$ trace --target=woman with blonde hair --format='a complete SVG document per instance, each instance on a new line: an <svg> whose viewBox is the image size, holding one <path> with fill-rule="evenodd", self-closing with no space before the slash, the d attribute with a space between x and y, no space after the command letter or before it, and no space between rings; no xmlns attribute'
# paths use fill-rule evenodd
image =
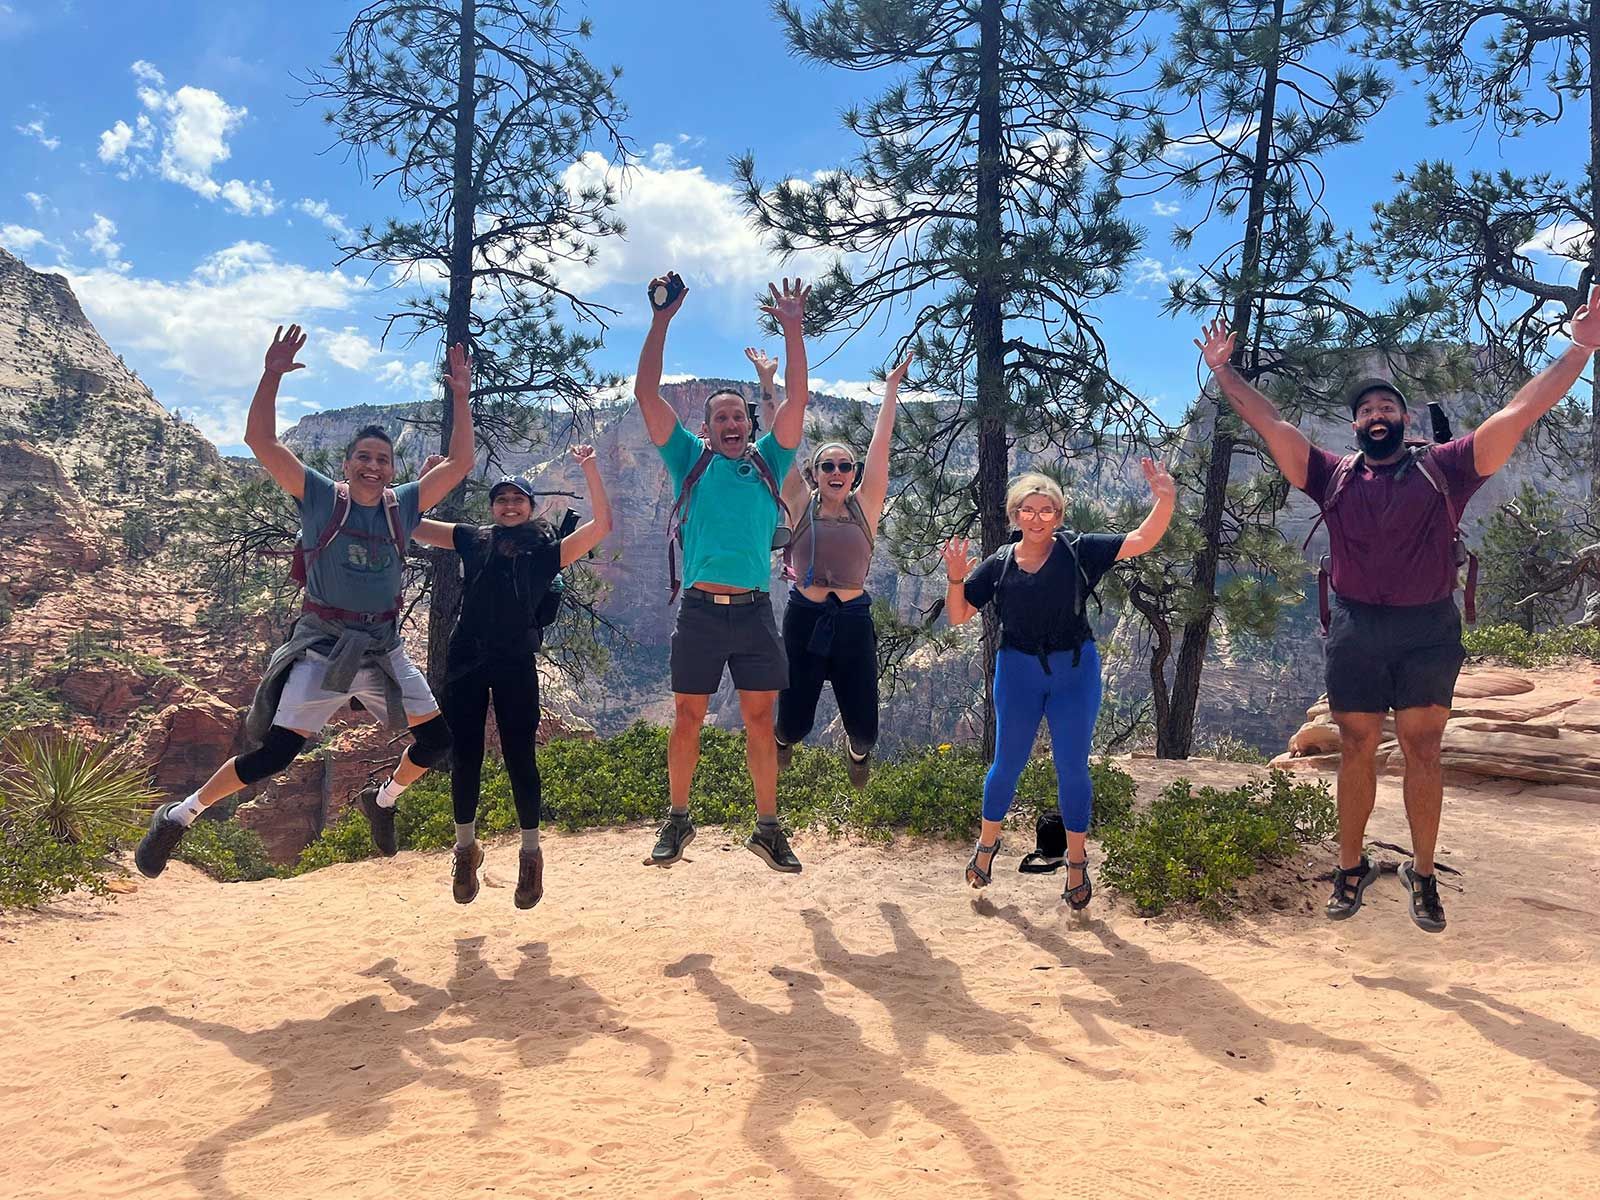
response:
<svg viewBox="0 0 1600 1200"><path fill-rule="evenodd" d="M968 539L951 539L943 551L948 581L946 608L952 624L961 624L990 602L996 604L1001 632L994 679L996 722L995 757L985 778L981 834L964 876L975 889L989 884L1002 826L1042 719L1048 723L1058 779L1058 802L1068 841L1068 879L1062 896L1076 911L1087 907L1092 895L1085 841L1093 801L1088 759L1101 698L1101 666L1084 604L1097 583L1116 563L1146 553L1158 543L1170 523L1175 503L1175 483L1164 465L1145 457L1140 464L1154 500L1151 511L1132 534L1067 534L1061 527L1066 502L1061 487L1043 474L1021 474L1007 489L1006 512L1019 534L980 563L970 557Z"/></svg>

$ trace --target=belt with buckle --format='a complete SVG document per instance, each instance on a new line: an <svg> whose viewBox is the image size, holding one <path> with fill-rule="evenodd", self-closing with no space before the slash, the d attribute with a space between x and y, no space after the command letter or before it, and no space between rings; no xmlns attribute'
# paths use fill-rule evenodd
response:
<svg viewBox="0 0 1600 1200"><path fill-rule="evenodd" d="M703 601L719 605L750 605L766 597L766 592L754 590L728 594L709 592L694 586L687 590L694 594Z"/></svg>

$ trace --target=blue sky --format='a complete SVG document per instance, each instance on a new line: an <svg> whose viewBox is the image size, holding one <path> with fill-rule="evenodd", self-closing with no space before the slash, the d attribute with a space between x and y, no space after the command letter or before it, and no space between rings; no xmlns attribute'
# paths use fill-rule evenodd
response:
<svg viewBox="0 0 1600 1200"><path fill-rule="evenodd" d="M357 265L337 269L331 231L398 211L391 195L372 191L291 77L327 61L354 6L302 0L0 1L0 235L0 243L36 267L66 271L101 333L170 407L181 411L223 448L236 452L264 341L276 323L299 319L313 331L303 370L286 382L281 410L285 422L308 410L428 395L431 368L421 347L379 346L381 313L395 300ZM574 282L588 295L621 308L597 362L605 369L631 374L646 315L641 284L655 270L676 265L696 287L668 345L669 373L743 376L742 347L758 338L751 298L762 281L783 273L742 218L729 183L728 157L753 148L764 177L811 174L845 162L856 146L837 120L841 108L879 92L886 79L814 67L791 57L765 4L610 1L588 5L595 27L591 59L621 65L629 133L640 155L620 207L631 236L605 248L596 268ZM1583 168L1574 124L1509 144L1469 130L1429 130L1416 86L1407 84L1362 144L1330 159L1331 207L1340 223L1364 228L1372 202L1391 194L1391 176L1421 156L1574 176ZM1171 415L1193 396L1196 377L1190 326L1159 317L1164 279L1202 253L1176 254L1168 241L1175 214L1141 198L1129 212L1147 231L1144 249L1123 290L1100 310L1116 370ZM888 352L886 339L862 335L823 362L828 346L813 351L814 383L857 395Z"/></svg>

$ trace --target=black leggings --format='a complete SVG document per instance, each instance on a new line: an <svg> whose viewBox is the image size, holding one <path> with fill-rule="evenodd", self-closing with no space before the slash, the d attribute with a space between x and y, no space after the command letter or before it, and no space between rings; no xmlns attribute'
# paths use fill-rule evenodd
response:
<svg viewBox="0 0 1600 1200"><path fill-rule="evenodd" d="M789 666L789 686L779 694L775 732L779 740L790 745L803 741L814 725L816 709L824 683L831 682L843 725L853 746L863 753L877 742L879 730L879 700L876 632L868 594L843 604L833 598L820 605L791 590L783 621L783 639ZM831 640L827 627L831 623Z"/></svg>
<svg viewBox="0 0 1600 1200"><path fill-rule="evenodd" d="M453 737L451 785L455 822L462 825L475 820L479 800L487 714L492 699L504 762L510 780L520 828L539 828L542 804L541 784L535 757L535 744L540 715L537 675L534 658L521 656L491 657L459 675L452 675L444 690L443 711Z"/></svg>

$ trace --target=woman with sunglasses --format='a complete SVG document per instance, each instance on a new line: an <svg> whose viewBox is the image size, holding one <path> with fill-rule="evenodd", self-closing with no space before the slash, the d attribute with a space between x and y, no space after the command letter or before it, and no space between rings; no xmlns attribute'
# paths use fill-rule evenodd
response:
<svg viewBox="0 0 1600 1200"><path fill-rule="evenodd" d="M459 617L449 643L442 708L454 738L451 780L456 837L452 876L452 894L457 903L470 903L478 894L483 852L475 837L487 716L491 701L522 837L514 904L523 910L535 906L543 896L543 857L538 836L543 796L534 752L540 716L536 655L542 643L542 626L552 620L561 585L558 572L592 550L612 529L611 509L592 446L576 445L570 453L586 477L593 517L563 538L545 518L533 516L533 488L524 478L504 476L489 489L492 524L483 527L424 519L413 539L460 554L465 585Z"/></svg>
<svg viewBox="0 0 1600 1200"><path fill-rule="evenodd" d="M942 552L948 576L946 610L953 625L961 624L990 602L996 603L1001 631L993 687L996 718L995 756L984 782L981 835L964 874L975 889L989 884L1001 830L1042 720L1047 721L1058 779L1058 803L1068 842L1068 876L1063 898L1075 910L1086 908L1092 895L1085 844L1093 798L1088 758L1101 699L1101 666L1084 603L1098 582L1116 563L1148 552L1161 540L1172 518L1176 485L1164 465L1145 457L1140 464L1153 498L1153 508L1133 533L1067 535L1061 530L1065 497L1060 486L1043 474L1021 474L1008 488L1005 511L1020 535L977 564L969 555L968 539L952 539Z"/></svg>
<svg viewBox="0 0 1600 1200"><path fill-rule="evenodd" d="M877 640L866 579L887 494L889 460L899 388L912 361L909 355L887 374L885 390L864 465L844 443L826 442L813 453L804 474L792 468L783 483L783 498L795 522L790 542L783 552L792 583L783 620L782 636L789 667L789 682L778 698L775 726L780 769L789 765L793 747L811 732L823 684L831 682L846 736L846 761L850 781L858 788L866 784L879 729ZM760 377L764 400L770 400L778 364L759 350L746 350Z"/></svg>

